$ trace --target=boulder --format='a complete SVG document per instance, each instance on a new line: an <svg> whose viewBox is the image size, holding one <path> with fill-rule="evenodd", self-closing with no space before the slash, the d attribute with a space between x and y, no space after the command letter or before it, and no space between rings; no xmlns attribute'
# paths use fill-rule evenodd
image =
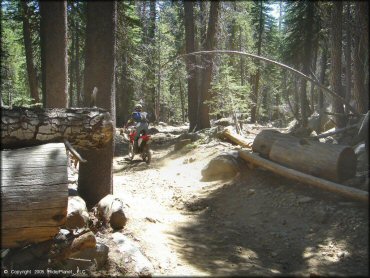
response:
<svg viewBox="0 0 370 278"><path fill-rule="evenodd" d="M108 257L109 247L106 245L102 243L96 243L96 247L84 249L70 257L68 261L71 265L78 262L78 261L82 261L87 262L88 267L86 268L96 267L96 269L100 269L106 264ZM84 266L79 265L80 269Z"/></svg>
<svg viewBox="0 0 370 278"><path fill-rule="evenodd" d="M124 235L119 232L112 233L113 240L115 244L115 248L120 252L117 253L122 255L120 256L114 256L113 260L119 260L117 265L126 265L126 267L133 268L134 272L139 276L150 276L154 269L151 263L141 252L138 247L134 242ZM133 264L129 266L128 264Z"/></svg>
<svg viewBox="0 0 370 278"><path fill-rule="evenodd" d="M233 177L240 171L240 167L237 159L234 154L229 153L225 153L218 156L214 158L202 169L201 173L203 177L203 180L208 180L208 181L212 180L232 178Z"/></svg>
<svg viewBox="0 0 370 278"><path fill-rule="evenodd" d="M71 229L75 229L85 227L88 223L89 216L88 213L85 201L80 197L78 196L69 196L68 198L68 202L67 217L65 227Z"/></svg>
<svg viewBox="0 0 370 278"><path fill-rule="evenodd" d="M103 222L104 224L108 224L109 223L112 228L115 229L122 229L125 225L127 221L126 214L125 216L124 209L124 205L123 201L119 198L113 195L110 194L101 199L97 206L97 218Z"/></svg>

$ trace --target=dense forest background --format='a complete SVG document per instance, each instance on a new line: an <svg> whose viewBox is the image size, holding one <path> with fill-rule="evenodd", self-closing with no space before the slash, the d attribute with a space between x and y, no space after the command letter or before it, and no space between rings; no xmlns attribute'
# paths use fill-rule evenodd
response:
<svg viewBox="0 0 370 278"><path fill-rule="evenodd" d="M152 121L161 121L175 123L190 122L190 130L209 127L213 119L228 116L237 116L239 120L262 123L271 122L280 127L295 118L304 126L311 115L327 113L334 115L337 127L345 126L351 113L365 114L368 109L369 83L368 60L369 7L367 1L335 1L331 2L303 1L116 1L113 13L89 12L96 27L88 26L88 7L90 2L67 1L66 8L62 16L67 25L64 35L66 46L57 43L54 48L66 51L66 104L60 103L61 107L80 107L89 106L92 87L86 85L86 73L92 68L100 69L101 65L88 63L89 52L87 48L89 38L97 43L101 40L107 44L111 43L114 49L114 71L112 83L114 90L116 121L117 126L123 126L136 102L142 102ZM38 103L44 107L53 106L46 101L48 83L44 81L47 71L43 66L45 57L42 50L44 33L58 33L57 25L51 30L54 11L49 12L49 27L42 27L43 17L47 18L48 11L37 1L1 0L1 95L4 105L24 106ZM317 86L283 68L241 55L213 54L184 56L184 54L204 50L230 50L255 54L289 65L327 87L352 105L352 110L338 98L326 93ZM106 21L112 21L113 39L93 36ZM98 86L99 94L105 89ZM62 72L55 79L61 78Z"/></svg>

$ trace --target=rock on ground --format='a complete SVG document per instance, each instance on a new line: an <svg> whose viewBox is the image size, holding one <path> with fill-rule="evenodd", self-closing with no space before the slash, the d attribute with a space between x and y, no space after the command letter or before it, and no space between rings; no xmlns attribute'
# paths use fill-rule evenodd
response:
<svg viewBox="0 0 370 278"><path fill-rule="evenodd" d="M141 276L150 276L153 271L153 267L151 263L141 252L134 242L130 240L130 239L119 232L112 233L113 240L121 256L114 258L117 260L121 260L126 267L133 268L134 272ZM121 265L121 263L118 264Z"/></svg>
<svg viewBox="0 0 370 278"><path fill-rule="evenodd" d="M234 155L232 154L226 153L228 154L222 154L214 158L202 169L201 173L203 177L204 180L214 180L234 177L240 170L240 167L238 162Z"/></svg>
<svg viewBox="0 0 370 278"><path fill-rule="evenodd" d="M68 203L67 218L65 226L70 229L75 229L84 227L87 225L89 217L85 201L80 197L78 196L71 196L69 197L68 198Z"/></svg>
<svg viewBox="0 0 370 278"><path fill-rule="evenodd" d="M109 223L113 229L122 229L125 225L127 221L126 214L125 216L124 209L124 205L123 201L119 198L113 195L110 194L106 196L101 200L100 201L97 206L97 215L98 219L102 221L106 224Z"/></svg>

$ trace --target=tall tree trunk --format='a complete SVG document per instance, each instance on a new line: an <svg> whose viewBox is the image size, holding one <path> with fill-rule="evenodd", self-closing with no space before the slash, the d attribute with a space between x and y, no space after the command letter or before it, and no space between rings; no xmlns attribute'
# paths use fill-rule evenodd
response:
<svg viewBox="0 0 370 278"><path fill-rule="evenodd" d="M251 123L255 123L258 117L258 111L257 107L258 107L259 92L260 70L259 66L261 62L257 61L257 71L255 75L253 77L253 87L252 96L251 117ZM262 45L262 37L264 29L263 5L263 4L262 0L259 3L259 23L258 32L257 51L259 57L261 55Z"/></svg>
<svg viewBox="0 0 370 278"><path fill-rule="evenodd" d="M45 107L56 108L63 108L67 106L68 92L68 81L67 36L67 1L50 1L40 0L40 12L41 18L40 25L42 65L43 101Z"/></svg>
<svg viewBox="0 0 370 278"><path fill-rule="evenodd" d="M244 86L245 84L245 59L242 55L240 58L240 82L241 86ZM240 25L239 27L239 51L243 51L242 48L242 29Z"/></svg>
<svg viewBox="0 0 370 278"><path fill-rule="evenodd" d="M312 62L313 46L313 36L312 38L314 23L315 25L314 18L315 14L314 13L314 2L308 2L307 5L306 24L307 28L305 34L305 40L303 56L303 65L302 72L307 75L310 75L310 70ZM301 121L302 126L306 127L308 122L308 118L311 113L307 96L307 81L304 79L300 79L300 102L302 122Z"/></svg>
<svg viewBox="0 0 370 278"><path fill-rule="evenodd" d="M321 84L324 84L325 78L325 74L327 66L327 47L325 44L322 49L321 65L320 74L319 80ZM318 109L319 111L319 123L320 123L318 132L321 132L321 122L323 117L324 107L324 97L323 93L321 89L319 89Z"/></svg>
<svg viewBox="0 0 370 278"><path fill-rule="evenodd" d="M199 130L210 127L209 111L209 107L207 102L211 99L211 95L210 90L212 77L213 63L213 55L209 55L209 60L205 66L203 73L202 83L201 90L201 98L200 109L199 122L197 126L197 130ZM219 17L220 5L220 1L211 1L209 21L207 31L207 37L205 45L205 50L213 50L215 46L216 42L216 30L218 29Z"/></svg>
<svg viewBox="0 0 370 278"><path fill-rule="evenodd" d="M186 66L188 77L187 79L188 83L188 109L189 127L189 131L192 131L195 127L197 122L198 106L197 76L196 71L196 55L190 55L186 60ZM185 30L186 52L188 53L195 52L195 35L194 24L193 1L184 1L184 11L185 17L184 21L185 25Z"/></svg>
<svg viewBox="0 0 370 278"><path fill-rule="evenodd" d="M317 62L318 50L318 41L316 41L316 45L314 47L314 52L312 64L312 70L315 75ZM311 107L311 111L315 111L315 101L314 93L315 85L312 83L310 83L310 97Z"/></svg>
<svg viewBox="0 0 370 278"><path fill-rule="evenodd" d="M76 74L75 67L75 39L74 32L72 32L71 39L72 37L71 48L70 62L69 73L69 107L73 107L73 94L75 81L76 77L75 72ZM71 28L75 29L75 23L72 17L71 27L72 25L73 27ZM72 4L72 10L74 9Z"/></svg>
<svg viewBox="0 0 370 278"><path fill-rule="evenodd" d="M87 2L86 54L84 84L85 105L88 105L87 100L89 100L94 87L98 88L96 100L96 105L110 112L113 118L113 125L115 128L115 62L116 28L117 2L112 1ZM81 154L88 162L80 165L78 185L78 190L81 197L85 200L88 207L90 208L108 194L112 194L112 162L114 150L114 138L101 150L82 151Z"/></svg>
<svg viewBox="0 0 370 278"><path fill-rule="evenodd" d="M346 4L346 19L345 32L346 36L344 53L345 57L345 68L346 76L345 74L346 87L345 98L347 102L350 102L351 96L351 87L352 77L351 56L351 47L352 43L351 42L352 40L350 27L351 25L351 14L350 10L351 4L352 3L348 2ZM349 109L346 105L345 108L345 113L347 114L349 113Z"/></svg>
<svg viewBox="0 0 370 278"><path fill-rule="evenodd" d="M182 123L186 122L185 121L185 101L184 92L182 84L181 79L178 80L179 84L180 101L181 109Z"/></svg>
<svg viewBox="0 0 370 278"><path fill-rule="evenodd" d="M79 33L80 33L79 27L79 23L77 22L76 21L75 44L75 68L76 88L76 101L77 101L76 105L79 107L83 103L81 86L81 82L80 65L80 37Z"/></svg>
<svg viewBox="0 0 370 278"><path fill-rule="evenodd" d="M366 82L366 77L368 81L368 68L366 67L368 64L368 45L364 45L368 42L368 33L368 14L365 13L369 11L368 7L368 3L355 2L355 8L356 32L354 35L354 51L353 55L354 77L354 88L353 92L356 102L357 109L359 113L365 113L368 109L368 97L369 99L368 87L365 86ZM367 26L363 23L366 23L366 16L367 18ZM367 78L365 72L367 72Z"/></svg>
<svg viewBox="0 0 370 278"><path fill-rule="evenodd" d="M34 63L34 57L32 48L31 29L29 21L30 16L27 1L20 1L22 13L23 29L23 33L25 49L28 78L30 93L31 98L33 98L35 103L41 102L40 101L38 89L38 84L36 70Z"/></svg>
<svg viewBox="0 0 370 278"><path fill-rule="evenodd" d="M342 12L343 4L340 0L336 2L333 2L331 17L331 48L330 46L331 54L331 86L334 92L335 92L341 96L343 96L342 90L341 77L341 73L342 65L341 61L342 55ZM336 97L333 101L333 107L335 113L340 113L343 115L337 115L335 118L336 124L338 128L344 127L346 123L344 117L344 108L342 103Z"/></svg>
<svg viewBox="0 0 370 278"><path fill-rule="evenodd" d="M158 75L157 73L158 78L156 86L157 87L155 91L154 90L155 96L155 100L154 104L155 112L155 116L158 122L159 120L160 122L160 109L161 99L160 101L161 95L161 80L162 76L161 59L161 33L159 28L158 31L158 70L157 68Z"/></svg>
<svg viewBox="0 0 370 278"><path fill-rule="evenodd" d="M150 0L150 14L148 31L148 35L149 43L151 47L151 50L149 54L150 57L148 63L149 67L148 74L149 93L150 101L150 107L148 107L150 112L152 116L152 120L155 122L158 121L156 113L156 88L155 83L156 85L155 68L155 62L154 64L155 56L155 40L156 18L156 0Z"/></svg>

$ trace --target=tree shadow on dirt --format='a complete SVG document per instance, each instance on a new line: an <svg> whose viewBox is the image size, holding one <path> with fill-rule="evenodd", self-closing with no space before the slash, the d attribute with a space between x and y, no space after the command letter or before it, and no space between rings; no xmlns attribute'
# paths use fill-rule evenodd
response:
<svg viewBox="0 0 370 278"><path fill-rule="evenodd" d="M261 275L364 275L368 275L368 207L306 185L302 185L261 170L246 170L238 180L232 180L213 191L205 198L194 204L200 211L190 212L194 217L192 224L179 227L174 235L173 243L179 251L181 257L190 264L212 275L232 276Z"/></svg>

